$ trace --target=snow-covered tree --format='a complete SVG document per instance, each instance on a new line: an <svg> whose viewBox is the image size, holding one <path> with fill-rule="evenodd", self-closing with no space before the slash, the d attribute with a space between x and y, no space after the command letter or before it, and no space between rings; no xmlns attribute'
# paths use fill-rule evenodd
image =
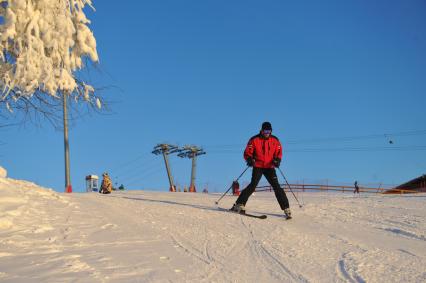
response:
<svg viewBox="0 0 426 283"><path fill-rule="evenodd" d="M88 26L90 23L83 10L87 5L94 9L90 0L0 0L0 47L2 51L0 55L0 115L5 116L6 111L11 112L18 110L25 112L33 110L46 116L53 115L59 110L63 94L72 97L75 102L85 101L89 106L101 107L101 101L95 94L93 87L77 77L76 73L84 67L84 62L88 61L98 62L98 57L95 38Z"/></svg>

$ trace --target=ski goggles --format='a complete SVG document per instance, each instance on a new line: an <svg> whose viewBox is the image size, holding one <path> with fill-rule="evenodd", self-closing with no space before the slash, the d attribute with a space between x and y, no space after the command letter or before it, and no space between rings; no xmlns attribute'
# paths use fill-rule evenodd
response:
<svg viewBox="0 0 426 283"><path fill-rule="evenodd" d="M263 130L263 132L262 130L263 134L268 135L272 133L272 130Z"/></svg>

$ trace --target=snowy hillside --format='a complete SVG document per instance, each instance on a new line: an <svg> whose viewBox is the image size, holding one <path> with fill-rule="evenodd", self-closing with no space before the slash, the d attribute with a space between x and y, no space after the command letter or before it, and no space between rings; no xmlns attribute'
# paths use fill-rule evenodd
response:
<svg viewBox="0 0 426 283"><path fill-rule="evenodd" d="M59 194L31 183L0 177L0 281L9 282L239 282L426 282L426 200L425 196L407 197L374 195L355 197L349 194L324 194L316 193L298 194L306 205L301 209L292 203L294 219L289 221L284 220L272 193L258 193L248 202L248 209L253 212L268 214L267 220L254 219L217 210L213 202L220 196L202 194L132 191L101 195L96 193L82 194ZM235 197L225 197L221 203L221 207L230 207ZM289 195L290 201L295 200Z"/></svg>

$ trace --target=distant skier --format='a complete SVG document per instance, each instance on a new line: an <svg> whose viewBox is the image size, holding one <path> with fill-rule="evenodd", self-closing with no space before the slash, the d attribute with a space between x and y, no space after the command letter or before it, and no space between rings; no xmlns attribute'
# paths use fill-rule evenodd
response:
<svg viewBox="0 0 426 283"><path fill-rule="evenodd" d="M232 186L233 195L235 196L239 196L240 194L240 186L238 182L239 181L234 180L236 181L233 181Z"/></svg>
<svg viewBox="0 0 426 283"><path fill-rule="evenodd" d="M103 178L99 192L99 193L106 194L110 194L112 191L112 182L107 172L106 172L102 174Z"/></svg>
<svg viewBox="0 0 426 283"><path fill-rule="evenodd" d="M359 194L359 188L358 183L359 182L355 181L354 186L355 188L353 193L355 194L355 193Z"/></svg>
<svg viewBox="0 0 426 283"><path fill-rule="evenodd" d="M245 206L250 196L253 193L263 174L274 190L276 198L286 217L291 219L291 213L288 199L284 191L279 184L275 169L279 167L282 159L282 147L278 138L272 135L272 127L270 122L263 122L260 133L252 137L249 141L244 152L244 157L248 166L253 167L251 182L241 193L231 210L240 213L245 213Z"/></svg>

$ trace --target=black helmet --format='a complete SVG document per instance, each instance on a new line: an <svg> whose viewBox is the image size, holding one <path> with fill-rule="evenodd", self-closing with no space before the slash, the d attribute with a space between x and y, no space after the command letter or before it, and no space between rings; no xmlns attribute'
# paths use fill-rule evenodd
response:
<svg viewBox="0 0 426 283"><path fill-rule="evenodd" d="M272 126L270 122L263 122L261 130L271 130L272 132Z"/></svg>

